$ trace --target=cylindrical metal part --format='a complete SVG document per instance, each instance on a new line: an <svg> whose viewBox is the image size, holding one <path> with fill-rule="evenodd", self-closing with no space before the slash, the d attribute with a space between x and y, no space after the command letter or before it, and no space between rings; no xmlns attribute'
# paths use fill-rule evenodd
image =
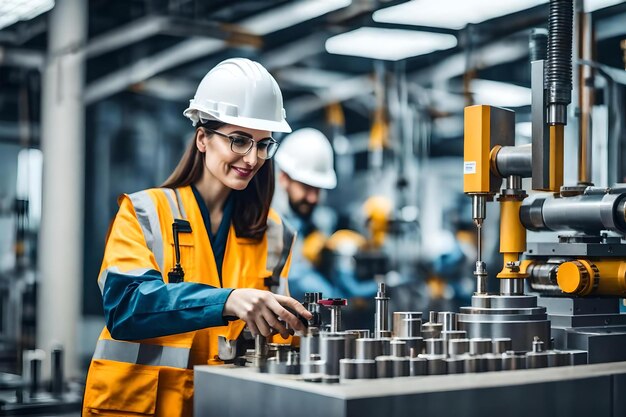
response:
<svg viewBox="0 0 626 417"><path fill-rule="evenodd" d="M301 373L305 381L310 382L321 382L324 374L325 361L320 359L320 354L312 354L305 372L305 369L303 365L301 367Z"/></svg>
<svg viewBox="0 0 626 417"><path fill-rule="evenodd" d="M512 340L509 338L494 338L493 340L492 338L493 346L492 351L496 354L501 354L512 349Z"/></svg>
<svg viewBox="0 0 626 417"><path fill-rule="evenodd" d="M372 379L376 378L376 361L373 359L356 359L354 360L356 367L356 379Z"/></svg>
<svg viewBox="0 0 626 417"><path fill-rule="evenodd" d="M548 31L543 28L532 28L530 35L529 45L530 55L530 61L543 60L547 60L548 36Z"/></svg>
<svg viewBox="0 0 626 417"><path fill-rule="evenodd" d="M438 323L438 312L436 311L429 311L429 322L427 323Z"/></svg>
<svg viewBox="0 0 626 417"><path fill-rule="evenodd" d="M525 280L522 278L501 278L500 281L500 295L524 295L524 284Z"/></svg>
<svg viewBox="0 0 626 417"><path fill-rule="evenodd" d="M358 337L358 333L350 331L343 332L339 332L335 334L330 333L329 335L340 336L345 337L346 341L345 342L345 358L355 359L356 355L356 340Z"/></svg>
<svg viewBox="0 0 626 417"><path fill-rule="evenodd" d="M488 292L487 287L487 275L486 266L485 262L481 261L476 261L474 274L476 277L476 294L485 294ZM480 243L481 230L479 227L478 232L479 240ZM479 243L478 246L482 245Z"/></svg>
<svg viewBox="0 0 626 417"><path fill-rule="evenodd" d="M375 360L376 362L377 378L389 378L393 377L393 357L389 356L378 356Z"/></svg>
<svg viewBox="0 0 626 417"><path fill-rule="evenodd" d="M370 338L370 330L368 329L350 329L352 330L347 330L348 333L352 333L357 334L357 338Z"/></svg>
<svg viewBox="0 0 626 417"><path fill-rule="evenodd" d="M547 102L551 105L558 104L562 106L567 106L571 101L572 79L572 55L573 21L573 0L550 0L549 30L548 39L548 57L545 70L545 88L548 94ZM551 120L549 115L548 123L554 124L556 120Z"/></svg>
<svg viewBox="0 0 626 417"><path fill-rule="evenodd" d="M388 309L389 297L386 296L386 289L384 283L378 283L378 289L377 294L375 298L376 308L375 316L375 320L374 337L377 338L384 337L381 332L389 331L389 311Z"/></svg>
<svg viewBox="0 0 626 417"><path fill-rule="evenodd" d="M447 364L445 355L426 355L428 370L428 375L443 375L447 373Z"/></svg>
<svg viewBox="0 0 626 417"><path fill-rule="evenodd" d="M345 337L336 336L332 337L328 337L322 336L320 339L320 353L321 359L326 362L324 368L325 379L332 380L339 377L339 361L345 357Z"/></svg>
<svg viewBox="0 0 626 417"><path fill-rule="evenodd" d="M451 331L458 330L457 325L457 318L456 313L452 312L440 312L438 315L438 322L443 325L442 331Z"/></svg>
<svg viewBox="0 0 626 417"><path fill-rule="evenodd" d="M417 337L421 335L422 316L422 312L393 312L393 335L396 337Z"/></svg>
<svg viewBox="0 0 626 417"><path fill-rule="evenodd" d="M474 373L483 372L487 369L484 369L483 364L484 362L482 358L478 356L466 355L464 356L465 366L465 373Z"/></svg>
<svg viewBox="0 0 626 417"><path fill-rule="evenodd" d="M333 332L337 332L341 330L341 308L338 306L334 306L330 308L330 331Z"/></svg>
<svg viewBox="0 0 626 417"><path fill-rule="evenodd" d="M309 320L309 327L314 327L319 328L321 325L321 306L317 302L322 299L322 292L308 292L304 294L304 306L313 316L311 320Z"/></svg>
<svg viewBox="0 0 626 417"><path fill-rule="evenodd" d="M451 357L446 359L447 365L447 374L460 374L465 373L465 360L464 356L459 356Z"/></svg>
<svg viewBox="0 0 626 417"><path fill-rule="evenodd" d="M443 325L441 323L437 323L429 322L430 323L425 323L422 327L422 336L424 339L433 338L440 338L442 329L443 329Z"/></svg>
<svg viewBox="0 0 626 417"><path fill-rule="evenodd" d="M509 351L502 354L502 370L515 370L526 369L526 356L523 354L518 354L513 351Z"/></svg>
<svg viewBox="0 0 626 417"><path fill-rule="evenodd" d="M357 379L356 368L356 364L354 359L349 359L345 358L340 360L340 379Z"/></svg>
<svg viewBox="0 0 626 417"><path fill-rule="evenodd" d="M526 355L526 369L532 369L543 368L548 367L548 356L549 356L548 352L528 352Z"/></svg>
<svg viewBox="0 0 626 417"><path fill-rule="evenodd" d="M555 198L542 196L538 196L530 201L525 201L520 210L520 218L523 225L528 229L534 231L577 231L594 235L603 230L609 230L621 233L626 233L626 215L623 203L626 193L617 193L611 194L609 189L602 193L597 192L593 187L588 187L584 194L568 197Z"/></svg>
<svg viewBox="0 0 626 417"><path fill-rule="evenodd" d="M409 360L410 372L410 376L415 376L428 375L428 362L426 358L420 357L411 357Z"/></svg>
<svg viewBox="0 0 626 417"><path fill-rule="evenodd" d="M529 276L528 282L530 287L533 291L545 294L558 295L562 293L561 289L559 287L556 278L556 273L560 263L544 263L532 262L527 268L527 272Z"/></svg>
<svg viewBox="0 0 626 417"><path fill-rule="evenodd" d="M386 356L390 356L391 354L391 337L383 337L378 340L381 340L382 346L382 354Z"/></svg>
<svg viewBox="0 0 626 417"><path fill-rule="evenodd" d="M500 148L497 153L495 159L497 172L504 178L508 178L510 176L518 176L520 180L516 187L511 187L511 184L508 184L508 188L512 188L521 189L521 177L531 177L532 173L532 149L530 144L519 146L505 146Z"/></svg>
<svg viewBox="0 0 626 417"><path fill-rule="evenodd" d="M421 354L423 351L424 347L423 338L421 337L413 337L409 338L397 338L397 340L400 340L405 342L406 344L406 348L407 352L411 353L411 349L413 349L415 353L415 355Z"/></svg>
<svg viewBox="0 0 626 417"><path fill-rule="evenodd" d="M52 349L51 354L51 392L53 396L58 397L63 395L64 389L63 349L61 346L57 346Z"/></svg>
<svg viewBox="0 0 626 417"><path fill-rule="evenodd" d="M41 375L42 358L33 355L30 360L29 390L31 397L35 397L40 387Z"/></svg>
<svg viewBox="0 0 626 417"><path fill-rule="evenodd" d="M434 339L425 339L424 342L426 347L425 350L427 355L443 355L445 351L444 348L444 340L440 338Z"/></svg>
<svg viewBox="0 0 626 417"><path fill-rule="evenodd" d="M484 220L486 216L486 196L479 194L472 194L472 217L475 221L478 220Z"/></svg>
<svg viewBox="0 0 626 417"><path fill-rule="evenodd" d="M555 350L551 350L547 352L548 354L548 367L552 367L569 366L570 362L570 355L566 352Z"/></svg>
<svg viewBox="0 0 626 417"><path fill-rule="evenodd" d="M390 342L391 352L391 356L396 357L404 357L408 356L409 351L408 350L406 342L401 340L396 339L392 339Z"/></svg>
<svg viewBox="0 0 626 417"><path fill-rule="evenodd" d="M450 356L458 356L463 355L469 352L470 346L470 339L453 339L448 341L448 352Z"/></svg>
<svg viewBox="0 0 626 417"><path fill-rule="evenodd" d="M521 190L522 186L522 177L518 175L509 175L507 178L507 189L516 190Z"/></svg>
<svg viewBox="0 0 626 417"><path fill-rule="evenodd" d="M444 354L449 354L449 342L454 339L464 339L467 337L467 333L465 331L459 330L455 330L451 331L442 331L441 336L441 337L444 341Z"/></svg>
<svg viewBox="0 0 626 417"><path fill-rule="evenodd" d="M393 369L393 377L405 377L410 376L410 361L409 357L392 357Z"/></svg>
<svg viewBox="0 0 626 417"><path fill-rule="evenodd" d="M492 339L486 338L470 338L470 353L473 355L480 355L488 353L492 353Z"/></svg>
<svg viewBox="0 0 626 417"><path fill-rule="evenodd" d="M502 354L497 354L488 354L482 355L483 360L486 365L485 372L493 372L502 370Z"/></svg>
<svg viewBox="0 0 626 417"><path fill-rule="evenodd" d="M356 340L356 359L364 360L365 359L370 359L372 360L379 356L383 355L383 342L381 339L369 338L360 338Z"/></svg>

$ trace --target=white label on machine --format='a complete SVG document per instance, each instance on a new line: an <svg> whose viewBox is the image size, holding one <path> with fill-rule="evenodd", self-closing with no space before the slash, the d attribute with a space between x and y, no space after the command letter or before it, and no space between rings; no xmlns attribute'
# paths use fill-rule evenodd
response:
<svg viewBox="0 0 626 417"><path fill-rule="evenodd" d="M464 162L464 166L463 173L466 174L475 174L476 172L476 161L466 161Z"/></svg>

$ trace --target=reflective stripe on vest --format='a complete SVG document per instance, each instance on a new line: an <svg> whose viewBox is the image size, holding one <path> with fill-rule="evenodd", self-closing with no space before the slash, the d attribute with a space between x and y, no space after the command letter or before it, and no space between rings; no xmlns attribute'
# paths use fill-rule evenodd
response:
<svg viewBox="0 0 626 417"><path fill-rule="evenodd" d="M141 276L152 269L145 268L141 268L130 270L125 272L121 272L117 266L112 266L114 267L107 268L103 270L98 279L98 284L100 288L101 293L103 293L105 285L107 279L109 274L112 273L131 276Z"/></svg>
<svg viewBox="0 0 626 417"><path fill-rule="evenodd" d="M157 212L153 201L147 191L140 191L129 195L131 201L133 206L143 233L148 248L154 255L158 266L161 272L163 272L163 240Z"/></svg>
<svg viewBox="0 0 626 417"><path fill-rule="evenodd" d="M97 343L93 359L101 359L140 365L163 366L184 369L190 369L189 362L190 352L189 348L172 347L131 342L107 339L100 339Z"/></svg>

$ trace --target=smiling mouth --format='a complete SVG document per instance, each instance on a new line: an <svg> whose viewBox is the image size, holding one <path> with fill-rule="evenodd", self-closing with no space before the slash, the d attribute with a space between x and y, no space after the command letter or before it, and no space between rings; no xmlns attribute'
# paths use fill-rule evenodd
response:
<svg viewBox="0 0 626 417"><path fill-rule="evenodd" d="M241 177L247 178L248 177L252 174L253 170L252 169L238 168L240 167L231 166L231 167L235 173L239 175Z"/></svg>

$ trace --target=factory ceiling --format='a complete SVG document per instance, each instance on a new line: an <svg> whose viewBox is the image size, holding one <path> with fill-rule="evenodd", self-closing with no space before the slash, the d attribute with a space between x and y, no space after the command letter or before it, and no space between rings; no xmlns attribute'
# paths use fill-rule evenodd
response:
<svg viewBox="0 0 626 417"><path fill-rule="evenodd" d="M405 2L401 0L306 1L292 0L260 0L250 1L208 0L89 0L88 43L83 47L87 57L85 99L89 105L121 93L141 94L182 103L189 99L202 76L219 61L232 56L246 56L260 61L275 75L283 91L290 121L296 125L314 122L323 117L325 106L340 101L353 120L346 130L365 131L376 102L374 98L376 67L392 74L406 74L410 94L424 96L416 99L433 117L457 115L468 101L466 80L468 74L475 78L500 81L529 88L528 33L531 27L546 27L548 8L546 3L525 10L456 29L375 22L373 12ZM37 125L38 116L39 72L45 63L47 31L47 13L30 20L19 22L0 30L0 138L19 136L16 121L26 118ZM369 58L331 54L326 51L325 44L328 38L362 27L406 29L453 35L459 40L455 47L401 60L380 62ZM598 59L605 64L623 68L618 41L626 32L626 2L594 12L599 38ZM307 7L321 7L321 15L306 20ZM28 111L18 110L20 101L28 103Z"/></svg>

